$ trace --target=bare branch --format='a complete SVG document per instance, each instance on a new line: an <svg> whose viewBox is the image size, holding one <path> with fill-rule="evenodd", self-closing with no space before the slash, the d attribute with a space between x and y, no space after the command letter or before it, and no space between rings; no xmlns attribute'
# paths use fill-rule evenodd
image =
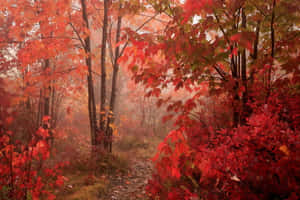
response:
<svg viewBox="0 0 300 200"><path fill-rule="evenodd" d="M70 37L63 36L59 36L53 37L54 36L50 36L48 37L44 37L32 38L29 40L28 41L40 40L43 39L41 40L46 39L68 39L75 40L79 40L78 38ZM14 44L12 43L21 44L28 42L26 41L21 41L13 40L10 40L6 41L0 41L0 44Z"/></svg>
<svg viewBox="0 0 300 200"><path fill-rule="evenodd" d="M148 23L156 17L159 13L156 13L156 14L147 20L136 29L135 32L139 31L141 29ZM119 57L121 57L123 55L124 51L128 45L129 43L129 41L127 41L121 51Z"/></svg>
<svg viewBox="0 0 300 200"><path fill-rule="evenodd" d="M84 42L79 34L79 33L70 21L69 23L70 25L77 36L83 48L86 49L86 46Z"/></svg>
<svg viewBox="0 0 300 200"><path fill-rule="evenodd" d="M109 31L108 36L109 34L108 41L108 45L111 61L111 62L114 66L114 56L112 47L112 43L111 39L112 35L112 24L111 22L109 29Z"/></svg>
<svg viewBox="0 0 300 200"><path fill-rule="evenodd" d="M264 17L268 17L267 16L262 9L258 7L255 3L256 2L251 1L249 2L261 13Z"/></svg>
<svg viewBox="0 0 300 200"><path fill-rule="evenodd" d="M231 44L227 34L226 33L219 19L219 18L215 12L214 11L214 15L217 21L218 25L221 30L222 34L223 32L224 37L230 48L230 52L233 53L233 46ZM232 64L231 69L234 74L236 74L236 68L237 70L236 64L234 60L233 55L231 58L231 62Z"/></svg>
<svg viewBox="0 0 300 200"><path fill-rule="evenodd" d="M162 23L168 23L168 21L166 21L156 18L152 19ZM138 14L136 15L147 17L152 17L152 16L145 14L144 14L140 13L142 14Z"/></svg>
<svg viewBox="0 0 300 200"><path fill-rule="evenodd" d="M221 76L222 80L226 80L226 72L223 71L220 67L215 64L214 66L213 66L216 71L217 71L220 76Z"/></svg>

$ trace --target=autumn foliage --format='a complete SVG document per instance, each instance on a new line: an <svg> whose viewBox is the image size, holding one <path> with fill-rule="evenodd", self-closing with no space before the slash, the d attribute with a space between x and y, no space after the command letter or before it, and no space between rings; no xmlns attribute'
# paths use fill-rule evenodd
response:
<svg viewBox="0 0 300 200"><path fill-rule="evenodd" d="M142 0L138 1L82 0L0 0L0 199L55 199L55 188L62 186L65 179L62 175L63 164L55 160L55 144L61 148L60 156L69 161L83 152L97 165L104 153L110 157L115 136L118 132L124 134L160 136L174 124L172 129L160 145L153 159L155 170L147 188L150 199L190 200L239 199L259 200L300 199L300 66L299 2L291 0ZM63 135L65 130L69 135L65 140L57 141L59 134ZM94 183L96 179L91 175L86 178L86 184ZM128 70L132 76L132 83L128 79ZM74 123L79 129L67 126ZM130 86L126 89L120 81ZM69 148L70 154L62 151ZM154 104L161 108L154 110Z"/></svg>
<svg viewBox="0 0 300 200"><path fill-rule="evenodd" d="M10 104L13 100L13 96L3 88L5 85L1 79L0 93L2 97L1 99L0 134L0 146L1 152L0 163L0 199L39 199L42 197L49 199L55 199L55 196L49 190L63 185L64 181L61 171L62 164L57 164L54 166L45 166L50 156L49 130L42 129L42 127L31 133L27 132L26 138L15 128L16 124L21 121L15 106ZM49 118L44 116L44 122L48 123ZM19 129L20 129L22 125L18 124Z"/></svg>
<svg viewBox="0 0 300 200"><path fill-rule="evenodd" d="M165 31L156 35L145 33L132 35L133 46L127 50L129 55L137 55L129 65L135 81L143 83L149 92L148 96L159 96L158 105L165 104L168 111L177 113L175 128L158 147L158 153L153 159L156 169L148 186L148 192L152 199L299 199L300 195L300 160L299 153L300 149L299 120L300 107L299 72L299 40L298 17L299 7L294 1L277 0L263 1L223 1L189 0L183 3L179 2L159 1L152 4L158 12L168 15L170 19ZM185 90L187 95L182 100L175 100L176 91ZM162 95L169 90L174 91L174 96L166 98Z"/></svg>
<svg viewBox="0 0 300 200"><path fill-rule="evenodd" d="M191 122L196 127L186 128L183 127L171 133L160 146L157 154L154 160L157 171L154 175L148 187L148 191L153 197L158 196L162 199L188 199L194 196L209 199L298 199L299 193L299 152L299 125L295 127L291 128L288 123L281 120L278 112L265 108L258 111L249 118L246 125L233 129L226 129L216 130L202 129L203 125L196 121ZM206 134L210 134L208 142L204 142L196 138L203 138Z"/></svg>

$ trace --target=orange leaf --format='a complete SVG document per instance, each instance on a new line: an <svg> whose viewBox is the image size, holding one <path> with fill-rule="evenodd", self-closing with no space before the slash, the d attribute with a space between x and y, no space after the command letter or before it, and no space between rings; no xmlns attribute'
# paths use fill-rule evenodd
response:
<svg viewBox="0 0 300 200"><path fill-rule="evenodd" d="M288 156L289 156L290 153L287 146L285 145L281 145L283 146L280 146L279 150L281 151Z"/></svg>

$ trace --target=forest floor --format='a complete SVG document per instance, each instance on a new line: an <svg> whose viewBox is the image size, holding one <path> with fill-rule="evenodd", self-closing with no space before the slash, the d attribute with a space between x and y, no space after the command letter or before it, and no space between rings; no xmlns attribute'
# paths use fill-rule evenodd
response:
<svg viewBox="0 0 300 200"><path fill-rule="evenodd" d="M107 194L103 200L144 200L148 199L145 188L152 174L152 163L150 159L155 153L158 145L162 138L151 137L147 137L140 139L133 137L127 137L122 140L118 143L116 143L116 151L119 152L119 156L121 157L125 156L129 158L128 161L128 169L126 173L120 174L111 174L110 179L109 189Z"/></svg>
<svg viewBox="0 0 300 200"><path fill-rule="evenodd" d="M78 200L148 200L145 188L150 177L151 179L152 171L152 163L150 158L153 157L159 143L163 139L156 137L145 137L139 138L132 136L123 138L114 144L114 153L96 164L98 173L95 175L90 169L92 164L88 163L79 163L75 164L74 169L68 169L65 175L67 180L64 185L63 189L57 192L57 199Z"/></svg>
<svg viewBox="0 0 300 200"><path fill-rule="evenodd" d="M148 181L148 180L151 176L152 168L151 164L149 160L135 158L135 159L131 160L130 166L128 171L126 174L122 175L112 175L110 178L109 191L106 197L100 199L107 200L143 200L147 199L147 196L145 190L145 186L147 185Z"/></svg>

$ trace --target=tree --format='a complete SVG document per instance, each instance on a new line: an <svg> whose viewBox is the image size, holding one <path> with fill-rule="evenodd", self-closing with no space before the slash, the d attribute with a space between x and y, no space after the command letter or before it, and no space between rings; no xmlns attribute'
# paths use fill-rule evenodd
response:
<svg viewBox="0 0 300 200"><path fill-rule="evenodd" d="M299 97L299 70L296 64L299 60L299 45L294 42L299 40L298 17L299 6L291 1L229 1L191 0L184 3L180 2L158 1L149 3L157 12L167 14L171 19L163 33L157 35L152 33L132 34L131 39L133 46L127 50L128 55L136 55L129 65L135 80L142 83L150 90L149 95L158 96L170 87L175 91L181 88L186 89L189 99L172 102L165 98L159 102L169 104L168 111L181 111L176 123L178 130L171 132L159 148L159 152L155 158L156 170L148 189L153 199L186 199L193 197L212 199L297 199L299 183L299 179L289 175L299 171L298 165L299 160L293 156L299 151L299 133L297 124L299 109L295 102ZM200 97L205 95L213 96L219 102L225 100L227 106L231 111L231 126L223 125L207 124L197 121L204 116L191 117L200 103ZM275 170L275 166L285 169L287 173ZM287 187L282 186L285 181L294 183ZM256 160L261 161L260 168L256 167ZM151 59L156 56L161 56L159 60ZM291 164L293 168L287 168L287 163ZM280 137L272 130L278 130ZM260 177L254 180L250 177Z"/></svg>
<svg viewBox="0 0 300 200"><path fill-rule="evenodd" d="M84 43L80 36L77 32L77 35L79 38L86 54L87 56L85 60L88 68L88 73L87 77L88 85L88 102L89 118L90 122L91 138L92 148L95 149L97 144L96 141L97 125L96 112L96 108L94 90L93 76L92 69L92 59L91 44L91 40L89 35L85 36ZM89 22L88 18L86 5L85 0L81 0L82 17L84 21L86 30L87 32L89 29ZM72 29L76 30L75 28Z"/></svg>
<svg viewBox="0 0 300 200"><path fill-rule="evenodd" d="M111 126L113 125L115 118L115 113L114 115L115 109L116 96L117 84L117 80L119 68L118 60L120 57L120 49L119 45L115 47L115 51L114 56L111 52L111 58L113 67L112 86L110 100L108 115L107 123L106 127L106 131L105 135L109 138L108 140L108 144L109 152L112 152L112 136L113 130ZM116 37L115 41L117 45L120 41L121 31L122 20L122 16L120 12L122 8L122 4L123 3L119 2L119 12L117 20L117 24ZM111 42L110 45L111 47Z"/></svg>
<svg viewBox="0 0 300 200"><path fill-rule="evenodd" d="M122 19L125 15L125 14L133 12L135 15L141 7L137 10L130 10L136 5L128 2L124 3L120 2L115 2L105 1L99 5L103 7L103 16L102 28L100 62L100 97L99 123L97 123L96 110L96 104L93 78L90 78L89 84L89 107L91 132L92 138L92 146L95 151L101 151L112 152L112 128L115 117L115 108L117 84L117 80L119 68L119 59L123 54L129 43L128 41L121 41L121 39L127 36L121 34L122 28ZM96 20L100 20L93 14L91 17L96 27L90 27L86 24L90 24L89 20L88 11L91 2L81 1L82 17L86 26L85 28L91 33L85 36L85 40L79 38L83 38L80 34L76 34L85 49L87 46L87 42L91 44L97 42L95 40L92 42L91 37L92 29L98 29ZM109 86L107 83L107 52L109 50L112 69L111 88L109 95ZM155 16L148 18L145 22L138 26L138 28L134 30L136 32L144 28L146 24L153 20ZM93 61L88 61L87 64L90 70L89 77L91 77L95 69L92 68ZM87 56L96 54L96 52L92 52L91 46L85 50L87 55ZM109 18L116 18L116 24ZM91 13L95 12L99 8L95 8ZM110 96L110 100L108 104L107 97ZM115 39L112 39L113 33L115 34ZM129 12L124 10L129 7ZM115 27L115 31L111 31L113 27ZM140 6L138 2L136 7Z"/></svg>
<svg viewBox="0 0 300 200"><path fill-rule="evenodd" d="M1 121L0 136L1 160L0 191L1 199L37 199L43 197L49 199L54 199L55 197L48 189L63 185L63 178L60 170L61 164L51 167L45 166L45 160L49 159L52 144L59 106L62 96L60 92L66 89L64 82L66 72L74 70L65 68L70 67L60 63L61 59L69 51L69 47L73 45L73 39L67 36L69 32L67 29L66 19L67 15L64 15L69 5L67 1L1 1L0 5L1 9L0 16L4 23L4 27L1 27L1 33L0 39L1 43L1 66L0 70L1 76L1 90L0 94L1 98ZM5 26L5 31L2 30Z"/></svg>

